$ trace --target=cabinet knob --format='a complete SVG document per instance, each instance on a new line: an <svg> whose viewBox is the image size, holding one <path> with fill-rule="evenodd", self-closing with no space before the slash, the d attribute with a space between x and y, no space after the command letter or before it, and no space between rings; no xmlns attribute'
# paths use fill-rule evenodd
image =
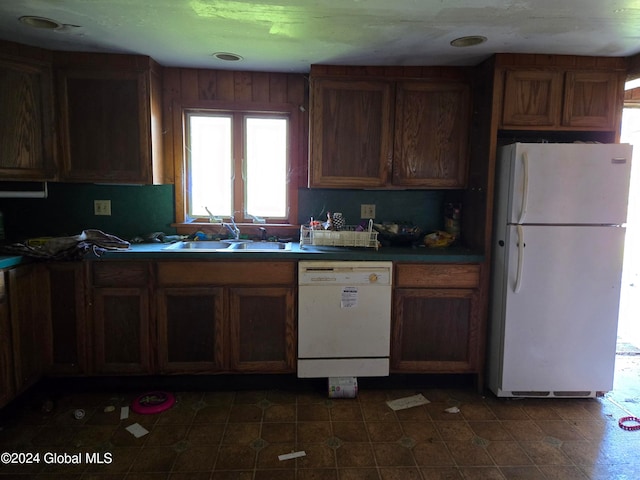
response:
<svg viewBox="0 0 640 480"><path fill-rule="evenodd" d="M374 283L377 282L378 278L378 277L375 273L371 273L373 274L370 274L369 279L370 283Z"/></svg>

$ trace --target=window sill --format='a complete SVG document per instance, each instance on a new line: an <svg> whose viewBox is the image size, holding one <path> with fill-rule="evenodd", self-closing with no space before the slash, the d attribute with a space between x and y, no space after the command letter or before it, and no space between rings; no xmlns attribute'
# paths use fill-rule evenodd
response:
<svg viewBox="0 0 640 480"><path fill-rule="evenodd" d="M290 224L273 224L243 223L236 223L242 235L257 236L261 236L261 227L267 229L267 236L290 237L298 237L300 230L300 225ZM176 228L177 233L181 235L188 235L200 231L213 234L225 234L229 231L220 223L196 222L182 222L180 223L172 223L171 226Z"/></svg>

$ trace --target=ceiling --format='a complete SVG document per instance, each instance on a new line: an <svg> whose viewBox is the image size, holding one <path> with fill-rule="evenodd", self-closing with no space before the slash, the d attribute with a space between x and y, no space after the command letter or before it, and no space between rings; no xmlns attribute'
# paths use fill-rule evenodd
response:
<svg viewBox="0 0 640 480"><path fill-rule="evenodd" d="M381 65L474 65L497 52L544 53L607 56L628 56L640 52L640 0L271 0L113 0L5 0L0 3L0 39L56 50L147 54L164 66L288 72L308 72L310 64ZM52 30L30 27L18 21L21 16L45 17L58 22L59 28ZM464 48L450 46L450 42L460 36L480 35L487 38L486 43ZM211 56L216 52L231 52L243 57L242 61L226 62Z"/></svg>

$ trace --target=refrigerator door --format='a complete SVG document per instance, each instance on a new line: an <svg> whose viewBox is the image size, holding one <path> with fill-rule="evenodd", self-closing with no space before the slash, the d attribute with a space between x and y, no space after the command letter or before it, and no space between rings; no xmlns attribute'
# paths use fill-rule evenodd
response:
<svg viewBox="0 0 640 480"><path fill-rule="evenodd" d="M631 161L631 146L626 144L527 144L517 143L505 148L500 157L501 162L508 162L508 166L501 165L499 184L510 187L507 217L506 223L531 224L591 224L618 225L626 223Z"/></svg>
<svg viewBox="0 0 640 480"><path fill-rule="evenodd" d="M620 227L522 226L511 226L508 233L504 293L501 371L501 392L608 391L612 389L613 382L619 298L625 229Z"/></svg>

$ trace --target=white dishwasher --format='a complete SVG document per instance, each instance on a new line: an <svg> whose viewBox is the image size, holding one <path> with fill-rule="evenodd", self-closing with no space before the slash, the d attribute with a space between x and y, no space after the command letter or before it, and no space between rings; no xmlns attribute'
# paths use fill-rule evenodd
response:
<svg viewBox="0 0 640 480"><path fill-rule="evenodd" d="M390 331L391 326L392 263L373 261L300 261L299 266L298 322L298 377L308 378L331 377L389 376Z"/></svg>

